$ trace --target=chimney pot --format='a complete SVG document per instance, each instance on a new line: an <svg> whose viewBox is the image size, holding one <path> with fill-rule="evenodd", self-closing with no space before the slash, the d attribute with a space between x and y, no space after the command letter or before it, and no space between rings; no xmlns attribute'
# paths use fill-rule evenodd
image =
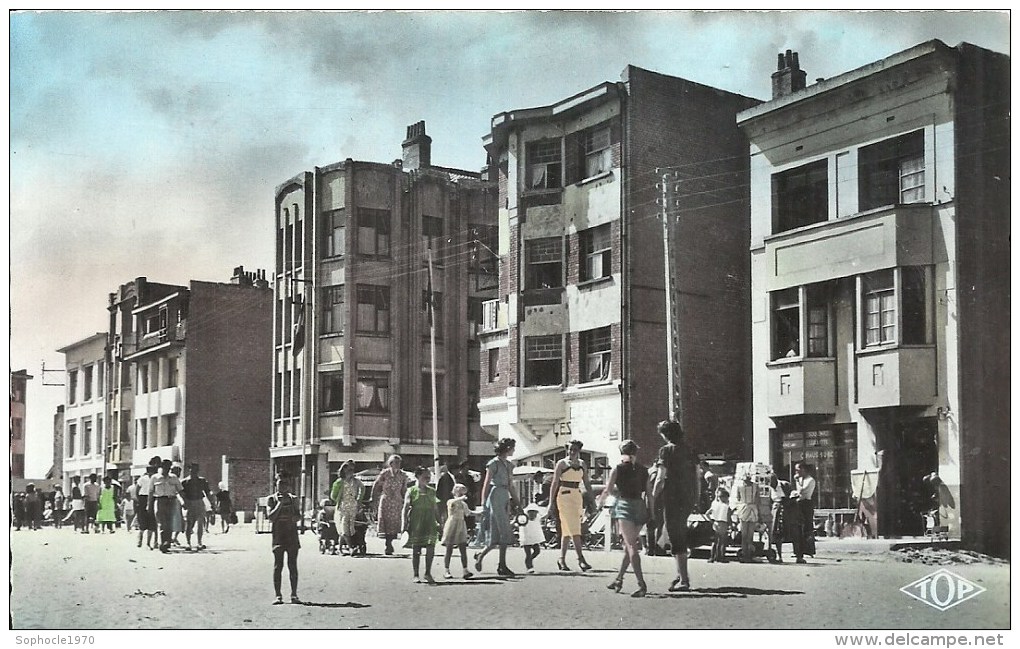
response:
<svg viewBox="0 0 1020 649"><path fill-rule="evenodd" d="M800 69L798 53L787 49L785 53L780 53L778 57L779 69L771 75L773 92L773 100L806 88L806 72Z"/></svg>
<svg viewBox="0 0 1020 649"><path fill-rule="evenodd" d="M431 138L427 135L425 121L423 120L407 127L407 137L402 144L403 153L402 158L403 168L410 171L431 166Z"/></svg>
<svg viewBox="0 0 1020 649"><path fill-rule="evenodd" d="M777 71L782 71L785 66L785 58L783 53L778 53Z"/></svg>

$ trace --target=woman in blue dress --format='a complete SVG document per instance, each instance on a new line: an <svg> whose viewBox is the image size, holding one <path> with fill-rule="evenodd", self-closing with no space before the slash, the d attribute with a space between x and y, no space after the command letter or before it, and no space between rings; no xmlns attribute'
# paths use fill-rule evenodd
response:
<svg viewBox="0 0 1020 649"><path fill-rule="evenodd" d="M497 575L512 577L517 576L506 566L506 552L508 547L514 543L514 538L510 520L512 512L521 510L517 496L511 488L513 465L508 458L515 451L515 440L505 437L495 445L496 456L487 463L481 496L485 512L488 516L488 544L482 551L474 555L476 573L482 572L482 560L492 549L499 546L499 561Z"/></svg>

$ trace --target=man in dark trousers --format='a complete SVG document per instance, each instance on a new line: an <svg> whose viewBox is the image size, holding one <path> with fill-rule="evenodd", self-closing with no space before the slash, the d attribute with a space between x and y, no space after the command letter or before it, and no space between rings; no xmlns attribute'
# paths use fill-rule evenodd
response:
<svg viewBox="0 0 1020 649"><path fill-rule="evenodd" d="M192 549L191 540L193 530L197 522L197 551L207 548L203 543L203 534L206 521L206 504L210 497L208 481L203 477L199 476L199 463L191 463L189 469L189 476L182 481L182 493L184 500L184 506L186 510L186 523L185 532L188 551Z"/></svg>
<svg viewBox="0 0 1020 649"><path fill-rule="evenodd" d="M267 499L267 514L272 526L272 549L274 557L273 583L276 597L273 604L283 604L282 590L282 573L285 554L289 575L291 595L290 602L298 605L300 601L297 595L298 575L297 559L300 546L297 526L301 516L297 498L292 492L291 481L287 474L281 472L277 477L277 491Z"/></svg>
<svg viewBox="0 0 1020 649"><path fill-rule="evenodd" d="M436 493L439 505L440 526L444 525L448 514L447 503L452 497L455 480L449 471L447 465L444 464L439 466L439 475L437 479L436 489Z"/></svg>

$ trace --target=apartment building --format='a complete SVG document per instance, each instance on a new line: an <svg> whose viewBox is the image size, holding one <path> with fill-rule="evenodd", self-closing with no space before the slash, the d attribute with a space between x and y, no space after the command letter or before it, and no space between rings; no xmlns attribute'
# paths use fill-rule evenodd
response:
<svg viewBox="0 0 1020 649"><path fill-rule="evenodd" d="M10 371L10 445L10 478L25 478L25 425L27 382L33 378L26 370Z"/></svg>
<svg viewBox="0 0 1020 649"><path fill-rule="evenodd" d="M226 481L238 508L244 508L269 489L271 481L264 443L264 427L270 412L271 376L268 370L271 356L272 293L263 271L249 272L238 266L228 284L194 280L185 285L155 283L142 276L125 284L109 296L109 330L101 344L107 345L112 362L107 377L107 467L139 475L154 455L180 463L198 462L211 485ZM255 484L231 484L229 467L232 460L246 461L262 458L266 475Z"/></svg>
<svg viewBox="0 0 1020 649"><path fill-rule="evenodd" d="M495 186L483 180L480 173L432 165L431 140L422 121L408 127L400 159L388 164L347 160L299 174L276 188L275 225L277 234L274 321L272 434L269 451L275 468L304 478L301 494L320 494L331 485L332 475L341 462L352 459L361 468L378 468L389 453L400 453L407 467L433 464L432 349L427 303L432 295L435 330L436 409L438 452L444 462L492 453L478 419L479 364L477 336L483 300L496 294L495 256L488 252L496 247Z"/></svg>
<svg viewBox="0 0 1020 649"><path fill-rule="evenodd" d="M749 237L747 140L735 124L735 114L758 104L757 100L629 65L618 82L605 82L547 106L495 114L484 142L499 188L499 295L483 304L481 424L494 437L516 438L519 463L549 466L562 455L565 441L581 440L586 458L594 467L614 464L622 439L636 439L647 463L661 444L655 425L675 412L697 452L739 458L750 454L750 341L746 247ZM667 329L666 272L672 277L672 327ZM669 263L664 265L666 231L672 246ZM675 358L672 382L668 376L670 352Z"/></svg>
<svg viewBox="0 0 1020 649"><path fill-rule="evenodd" d="M84 482L90 474L94 473L101 478L105 474L106 460L104 456L105 424L107 420L107 405L105 383L107 373L106 352L106 333L100 332L56 350L64 356L65 363L63 425L61 470L65 493L69 493L71 477L80 476Z"/></svg>
<svg viewBox="0 0 1020 649"><path fill-rule="evenodd" d="M738 123L751 142L751 265L754 404L754 457L788 474L797 460L813 463L818 481L817 505L820 515L854 515L861 500L871 533L887 537L921 535L925 529L924 513L938 508L942 525L972 548L999 554L1008 553L1009 446L1009 57L966 44L953 47L932 40L850 72L808 85L796 52L780 53L773 79L774 99L740 113Z"/></svg>

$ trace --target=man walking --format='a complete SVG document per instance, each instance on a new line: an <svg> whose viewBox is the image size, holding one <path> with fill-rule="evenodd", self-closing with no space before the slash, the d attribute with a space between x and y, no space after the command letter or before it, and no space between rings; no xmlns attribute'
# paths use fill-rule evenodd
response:
<svg viewBox="0 0 1020 649"><path fill-rule="evenodd" d="M298 570L297 559L300 546L297 525L301 515L299 509L297 499L292 492L291 481L287 474L281 473L276 478L276 491L267 500L267 515L271 522L272 542L272 549L274 557L273 582L275 593L274 604L283 604L282 589L282 574L285 556L290 580L290 602L296 604L301 603L297 595L298 579Z"/></svg>
<svg viewBox="0 0 1020 649"><path fill-rule="evenodd" d="M53 525L55 529L59 529L62 527L63 519L65 515L65 497L60 484L54 484L53 508L52 512L53 516Z"/></svg>
<svg viewBox="0 0 1020 649"><path fill-rule="evenodd" d="M135 510L138 523L138 539L137 546L142 547L143 537L147 537L145 541L148 548L153 549L155 540L154 535L155 529L154 520L149 510L149 506L152 478L156 471L156 467L151 463L146 469L146 473L137 479L135 494Z"/></svg>
<svg viewBox="0 0 1020 649"><path fill-rule="evenodd" d="M85 519L83 533L88 534L92 526L95 526L96 532L100 531L96 522L96 516L98 511L99 497L102 489L98 482L98 478L97 474L93 473L88 476L88 481L82 489L85 507L84 512Z"/></svg>
<svg viewBox="0 0 1020 649"><path fill-rule="evenodd" d="M188 551L192 549L191 540L193 530L197 522L197 551L207 548L203 543L203 534L206 521L206 503L210 497L208 480L199 476L199 463L191 463L189 467L189 476L182 481L182 491L186 513L186 525L185 532Z"/></svg>
<svg viewBox="0 0 1020 649"><path fill-rule="evenodd" d="M172 527L174 511L174 502L182 491L182 487L178 478L171 473L172 461L166 458L160 465L160 472L152 478L150 489L149 513L155 515L158 522L160 537L160 552L169 553L171 545L173 531Z"/></svg>

